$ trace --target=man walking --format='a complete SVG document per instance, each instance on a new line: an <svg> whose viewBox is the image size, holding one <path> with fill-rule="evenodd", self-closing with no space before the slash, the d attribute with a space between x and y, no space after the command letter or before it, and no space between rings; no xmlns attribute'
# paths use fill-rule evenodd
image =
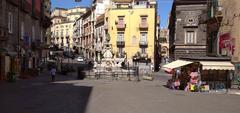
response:
<svg viewBox="0 0 240 113"><path fill-rule="evenodd" d="M55 80L56 73L56 69L55 66L52 66L51 70L50 71L51 76L52 78L52 82L56 81Z"/></svg>

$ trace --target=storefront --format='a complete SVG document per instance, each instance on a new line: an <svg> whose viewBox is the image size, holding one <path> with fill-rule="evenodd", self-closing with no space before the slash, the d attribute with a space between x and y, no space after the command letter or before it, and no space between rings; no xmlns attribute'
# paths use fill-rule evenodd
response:
<svg viewBox="0 0 240 113"><path fill-rule="evenodd" d="M185 88L191 89L190 86L193 85L200 87L200 86L204 88L202 89L209 90L213 90L217 91L224 90L231 88L231 81L233 80L235 67L234 66L230 61L222 59L218 60L218 61L214 59L210 58L211 59L203 58L199 59L193 58L187 58L189 59L178 60L170 63L163 66L164 70L172 70L172 75L173 73L172 80L173 84L175 84L179 81L180 82L179 89L187 89ZM178 72L176 71L180 71L180 73Z"/></svg>
<svg viewBox="0 0 240 113"><path fill-rule="evenodd" d="M201 79L203 82L204 83L209 85L210 90L216 90L216 91L220 90L224 90L230 88L231 88L231 82L233 79L234 69L235 71L234 65L229 61L200 61L199 63L202 65L201 70Z"/></svg>

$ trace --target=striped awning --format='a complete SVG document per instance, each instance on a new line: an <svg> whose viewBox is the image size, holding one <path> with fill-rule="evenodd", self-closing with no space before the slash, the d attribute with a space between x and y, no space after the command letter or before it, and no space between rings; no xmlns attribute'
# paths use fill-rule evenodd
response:
<svg viewBox="0 0 240 113"><path fill-rule="evenodd" d="M202 64L202 70L235 70L235 68L233 64L229 61L200 61L200 64Z"/></svg>

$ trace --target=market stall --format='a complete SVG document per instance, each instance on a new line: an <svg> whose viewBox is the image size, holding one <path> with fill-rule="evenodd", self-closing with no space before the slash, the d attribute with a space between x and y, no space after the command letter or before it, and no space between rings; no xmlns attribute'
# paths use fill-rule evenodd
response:
<svg viewBox="0 0 240 113"><path fill-rule="evenodd" d="M210 91L208 90L217 91L225 91L226 89L231 87L231 82L234 75L233 76L234 69L235 69L233 64L229 61L225 60L221 60L217 61L216 59L212 60L210 57L210 60L203 59L197 60L199 59L191 59L177 60L163 66L163 70L165 70L165 72L173 74L172 75L172 79L168 81L168 84L175 88L176 88L177 85L180 89L188 91Z"/></svg>

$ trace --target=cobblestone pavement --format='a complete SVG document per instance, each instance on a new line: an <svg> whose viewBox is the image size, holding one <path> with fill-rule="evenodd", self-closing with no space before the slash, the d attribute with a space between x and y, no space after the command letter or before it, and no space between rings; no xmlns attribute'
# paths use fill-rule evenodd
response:
<svg viewBox="0 0 240 113"><path fill-rule="evenodd" d="M96 80L92 79L80 80L76 80L77 77L74 74L66 76L59 75L56 77L57 81L51 84L49 75L46 73L38 77L26 80L19 80L15 83L0 82L0 113L239 113L240 109L239 104L240 100L240 96L238 95L203 93L193 93L169 90L163 86L169 75L160 75L163 73L154 73L159 76L153 81L146 81L142 80L141 82L121 80L110 80L102 79Z"/></svg>

